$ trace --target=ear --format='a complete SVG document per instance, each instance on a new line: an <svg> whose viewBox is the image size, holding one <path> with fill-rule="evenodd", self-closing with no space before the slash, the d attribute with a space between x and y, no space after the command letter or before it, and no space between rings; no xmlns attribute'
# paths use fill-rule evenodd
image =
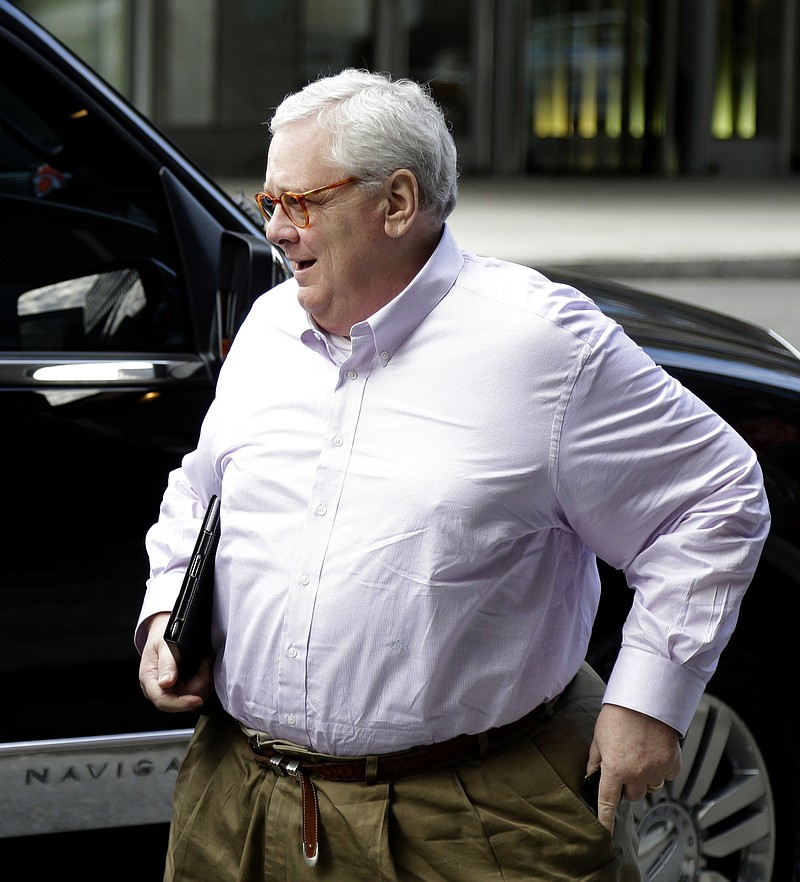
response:
<svg viewBox="0 0 800 882"><path fill-rule="evenodd" d="M386 205L384 219L384 226L387 237L398 238L406 233L410 228L419 210L418 197L418 187L415 175L407 169L398 169L386 180Z"/></svg>

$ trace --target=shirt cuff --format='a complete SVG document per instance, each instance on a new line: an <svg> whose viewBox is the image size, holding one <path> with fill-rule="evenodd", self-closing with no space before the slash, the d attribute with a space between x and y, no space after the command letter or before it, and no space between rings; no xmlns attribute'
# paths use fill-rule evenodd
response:
<svg viewBox="0 0 800 882"><path fill-rule="evenodd" d="M682 738L686 733L705 689L706 683L694 673L673 661L633 647L623 646L608 680L603 702L629 708L660 720L676 729Z"/></svg>
<svg viewBox="0 0 800 882"><path fill-rule="evenodd" d="M178 597L183 580L183 574L179 572L164 574L159 577L156 589L155 584L148 587L135 629L134 636L134 646L141 655L147 637L147 630L144 626L146 620L156 613L165 612L171 612Z"/></svg>

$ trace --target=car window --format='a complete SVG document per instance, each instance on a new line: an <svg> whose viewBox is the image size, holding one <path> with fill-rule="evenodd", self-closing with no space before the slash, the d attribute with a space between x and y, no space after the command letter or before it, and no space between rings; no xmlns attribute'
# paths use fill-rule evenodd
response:
<svg viewBox="0 0 800 882"><path fill-rule="evenodd" d="M0 221L4 254L0 279L0 351L128 352L183 351L189 346L189 325L181 300L176 246L171 235L156 163L136 152L120 133L106 123L83 97L51 77L44 82L41 71L12 47L13 58L5 61L16 76L0 88Z"/></svg>

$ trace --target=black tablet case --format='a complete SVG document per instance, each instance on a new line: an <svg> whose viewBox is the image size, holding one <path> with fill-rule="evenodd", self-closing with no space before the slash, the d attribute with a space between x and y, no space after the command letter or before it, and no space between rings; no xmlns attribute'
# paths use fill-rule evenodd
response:
<svg viewBox="0 0 800 882"><path fill-rule="evenodd" d="M217 496L212 496L207 509L182 586L166 627L165 639L178 663L181 679L186 679L196 672L201 661L212 654L211 635L211 616L213 603L215 558L220 528L220 502Z"/></svg>

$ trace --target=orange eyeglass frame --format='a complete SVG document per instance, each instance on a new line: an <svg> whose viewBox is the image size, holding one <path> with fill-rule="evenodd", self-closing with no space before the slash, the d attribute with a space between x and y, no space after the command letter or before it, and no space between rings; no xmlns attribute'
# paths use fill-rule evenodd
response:
<svg viewBox="0 0 800 882"><path fill-rule="evenodd" d="M335 189L361 180L357 177L349 177L331 184L300 193L288 191L283 193L279 196L273 196L265 191L255 194L254 198L263 216L270 221L278 204L282 206L289 221L299 228L303 228L311 224L306 203L306 198L329 190ZM297 220L295 214L298 207L302 211L303 223ZM286 200L293 200L288 205ZM269 208L265 207L265 203L269 204Z"/></svg>

